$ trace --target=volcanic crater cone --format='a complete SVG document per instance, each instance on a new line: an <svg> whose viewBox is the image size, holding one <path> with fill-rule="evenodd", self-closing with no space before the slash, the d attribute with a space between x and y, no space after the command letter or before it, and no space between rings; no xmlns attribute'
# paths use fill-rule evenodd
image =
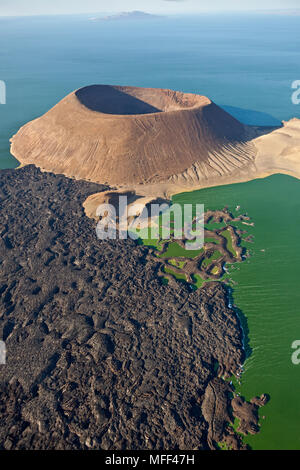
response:
<svg viewBox="0 0 300 470"><path fill-rule="evenodd" d="M160 89L98 85L83 88L71 93L41 117L23 126L11 140L11 153L23 164L33 164L45 170L87 180L118 186L162 182L200 182L217 180L221 177L234 174L251 166L255 156L255 149L249 141L249 129L204 96Z"/></svg>

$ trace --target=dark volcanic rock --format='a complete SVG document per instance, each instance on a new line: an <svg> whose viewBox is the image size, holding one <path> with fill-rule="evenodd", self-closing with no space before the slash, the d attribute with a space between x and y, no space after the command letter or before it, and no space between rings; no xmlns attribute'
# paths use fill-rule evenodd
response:
<svg viewBox="0 0 300 470"><path fill-rule="evenodd" d="M210 448L214 448L214 442L221 442L223 435L228 423L231 421L228 411L230 403L230 392L232 391L228 384L220 379L216 378L211 380L206 388L204 398L202 405L202 412L205 419L209 425L208 433L207 437Z"/></svg>
<svg viewBox="0 0 300 470"><path fill-rule="evenodd" d="M146 247L139 247L132 241L99 241L96 237L94 222L85 217L81 204L89 194L103 190L101 186L41 172L31 166L18 170L0 171L0 267L0 339L5 339L7 350L7 364L0 367L0 448L23 449L194 449L214 447L214 440L221 439L227 415L227 392L217 376L217 365L222 373L236 373L243 358L241 332L235 312L228 308L227 290L220 284L212 284L193 292L179 282L165 287L158 278L159 260L153 258ZM216 403L217 413L212 409Z"/></svg>
<svg viewBox="0 0 300 470"><path fill-rule="evenodd" d="M269 399L267 395L264 394L260 397L256 397L251 399L250 403L246 402L243 397L238 396L234 398L231 403L232 408L233 416L239 419L240 423L237 430L242 433L246 435L247 433L252 434L256 434L259 430L259 426L258 422L259 420L258 413L258 409L263 406L265 406Z"/></svg>

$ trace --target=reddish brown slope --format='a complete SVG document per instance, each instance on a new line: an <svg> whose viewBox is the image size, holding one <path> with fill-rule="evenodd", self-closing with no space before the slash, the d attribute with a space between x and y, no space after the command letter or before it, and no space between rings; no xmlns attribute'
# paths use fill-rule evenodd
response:
<svg viewBox="0 0 300 470"><path fill-rule="evenodd" d="M43 116L23 126L12 139L11 153L23 164L33 163L41 168L70 176L115 185L122 185L165 181L190 177L198 179L218 177L248 166L254 158L246 144L248 138L246 129L243 125L204 96L175 92L170 90L94 85L79 90L70 94Z"/></svg>

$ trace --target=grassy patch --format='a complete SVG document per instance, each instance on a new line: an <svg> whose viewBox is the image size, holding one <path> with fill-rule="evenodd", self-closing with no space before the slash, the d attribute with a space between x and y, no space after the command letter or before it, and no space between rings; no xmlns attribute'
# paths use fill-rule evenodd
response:
<svg viewBox="0 0 300 470"><path fill-rule="evenodd" d="M173 258L180 257L189 258L193 258L197 256L203 252L203 248L200 250L186 250L177 243L176 242L173 242L169 243L168 247L165 253L159 256L164 257L168 257Z"/></svg>
<svg viewBox="0 0 300 470"><path fill-rule="evenodd" d="M186 263L186 261L182 261L175 259L171 259L173 260L169 260L169 264L170 264L180 269L183 269Z"/></svg>
<svg viewBox="0 0 300 470"><path fill-rule="evenodd" d="M216 239L212 237L207 237L209 238L205 238L204 243L210 243L219 244L219 240Z"/></svg>
<svg viewBox="0 0 300 470"><path fill-rule="evenodd" d="M165 273L171 274L173 276L177 279L182 281L186 281L186 276L184 274L180 274L173 271L172 269L165 266L164 265L164 269L163 267Z"/></svg>
<svg viewBox="0 0 300 470"><path fill-rule="evenodd" d="M219 442L218 444L217 442L218 449L224 451L228 451L232 450L232 447L230 446L228 446L228 444L224 442Z"/></svg>
<svg viewBox="0 0 300 470"><path fill-rule="evenodd" d="M202 266L206 267L208 266L214 261L218 260L222 255L217 249L210 257L204 259L202 263Z"/></svg>
<svg viewBox="0 0 300 470"><path fill-rule="evenodd" d="M221 233L221 234L227 241L227 249L232 253L235 258L236 256L236 252L234 248L233 247L232 242L232 238L231 234L229 230L227 230Z"/></svg>
<svg viewBox="0 0 300 470"><path fill-rule="evenodd" d="M211 270L211 274L217 275L218 273L219 275L220 270L218 266L216 266Z"/></svg>

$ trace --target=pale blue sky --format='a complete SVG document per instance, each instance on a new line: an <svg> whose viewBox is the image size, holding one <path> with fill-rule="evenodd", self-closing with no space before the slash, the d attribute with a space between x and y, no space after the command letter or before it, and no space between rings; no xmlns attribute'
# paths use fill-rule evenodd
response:
<svg viewBox="0 0 300 470"><path fill-rule="evenodd" d="M98 12L113 12L137 10L141 10L149 12L170 14L183 13L192 13L204 11L245 10L268 9L278 9L295 8L299 7L299 0L112 0L108 1L102 0L0 0L0 16L12 15L16 16L31 15L56 14L68 14Z"/></svg>

